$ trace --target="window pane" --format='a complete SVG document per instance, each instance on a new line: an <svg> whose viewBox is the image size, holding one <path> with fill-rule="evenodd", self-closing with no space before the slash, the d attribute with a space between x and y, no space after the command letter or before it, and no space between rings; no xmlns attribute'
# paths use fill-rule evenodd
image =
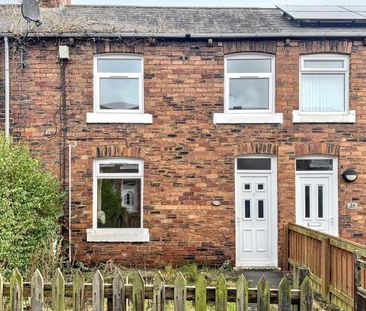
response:
<svg viewBox="0 0 366 311"><path fill-rule="evenodd" d="M345 109L345 78L344 74L302 74L301 97L301 110L305 112L343 112Z"/></svg>
<svg viewBox="0 0 366 311"><path fill-rule="evenodd" d="M255 78L242 78L238 79L230 79L229 84L229 110L239 110L262 109L269 109L269 79Z"/></svg>
<svg viewBox="0 0 366 311"><path fill-rule="evenodd" d="M326 68L344 68L344 61L342 60L304 60L304 68L313 68L317 69Z"/></svg>
<svg viewBox="0 0 366 311"><path fill-rule="evenodd" d="M142 69L141 68L141 60L139 59L98 59L97 62L97 71L103 73L141 73Z"/></svg>
<svg viewBox="0 0 366 311"><path fill-rule="evenodd" d="M100 78L100 109L116 109L139 110L139 79L119 78Z"/></svg>
<svg viewBox="0 0 366 311"><path fill-rule="evenodd" d="M228 59L227 62L227 72L230 73L270 73L271 71L271 60L269 59Z"/></svg>
<svg viewBox="0 0 366 311"><path fill-rule="evenodd" d="M141 228L141 208L140 204L141 200L141 183L140 179L98 179L98 195L97 228Z"/></svg>
<svg viewBox="0 0 366 311"><path fill-rule="evenodd" d="M245 214L244 218L249 218L251 217L250 212L250 208L251 210L250 205L250 200L245 200Z"/></svg>
<svg viewBox="0 0 366 311"><path fill-rule="evenodd" d="M138 164L118 163L108 163L104 164L100 164L100 173L138 173L139 171L139 166Z"/></svg>
<svg viewBox="0 0 366 311"><path fill-rule="evenodd" d="M269 158L241 158L237 159L237 169L240 170L270 170L271 168L271 159Z"/></svg>
<svg viewBox="0 0 366 311"><path fill-rule="evenodd" d="M304 159L302 160L298 159L300 160L296 160L296 170L299 171L329 171L333 170L333 160L331 159Z"/></svg>
<svg viewBox="0 0 366 311"><path fill-rule="evenodd" d="M263 219L264 217L264 200L258 200L258 217L259 219Z"/></svg>
<svg viewBox="0 0 366 311"><path fill-rule="evenodd" d="M310 186L306 185L308 186L305 186L305 218L310 218Z"/></svg>
<svg viewBox="0 0 366 311"><path fill-rule="evenodd" d="M318 186L318 218L323 218L323 186Z"/></svg>

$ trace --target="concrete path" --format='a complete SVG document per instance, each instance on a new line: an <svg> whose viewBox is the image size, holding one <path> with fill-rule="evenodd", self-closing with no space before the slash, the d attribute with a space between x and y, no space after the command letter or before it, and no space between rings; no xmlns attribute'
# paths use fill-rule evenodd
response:
<svg viewBox="0 0 366 311"><path fill-rule="evenodd" d="M271 289L272 288L278 288L279 283L282 278L284 275L282 271L276 270L238 270L234 272L239 275L243 273L245 277L248 281L251 287L252 286L256 286L262 276L264 275L270 284Z"/></svg>

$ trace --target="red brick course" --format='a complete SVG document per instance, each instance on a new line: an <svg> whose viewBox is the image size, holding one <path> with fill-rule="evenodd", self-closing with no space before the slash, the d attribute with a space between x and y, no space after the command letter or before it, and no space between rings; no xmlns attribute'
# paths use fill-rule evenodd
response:
<svg viewBox="0 0 366 311"><path fill-rule="evenodd" d="M366 235L364 206L366 201L365 183L366 139L366 48L361 41L344 40L302 41L291 40L286 46L283 40L214 42L213 47L209 47L206 41L149 41L90 40L84 39L70 44L70 60L66 66L67 142L76 142L73 152L73 223L72 228L75 258L87 263L111 260L128 265L164 266L169 263L180 264L191 261L207 264L220 264L227 259L235 261L235 236L234 161L236 156L250 154L275 154L278 159L279 262L282 262L283 236L284 224L295 221L295 157L308 154L326 154L339 156L339 175L348 167L355 168L360 176L355 183L347 184L339 177L339 224L341 237L364 243L364 237L353 238L354 232ZM19 52L14 52L11 70L11 132L17 139L28 142L33 150L41 156L47 169L60 175L60 104L61 98L60 65L57 58L57 40L40 40L27 45L26 61L27 66L23 71L19 67ZM144 226L150 230L151 241L147 243L86 243L86 229L92 227L92 164L94 158L115 156L138 157L145 161L144 214ZM213 113L223 112L224 82L224 54L239 52L263 52L276 54L276 112L283 112L284 124L265 124L213 125ZM105 52L138 53L144 55L145 77L145 112L153 114L153 124L86 124L86 112L93 112L93 54ZM299 58L301 54L318 52L345 53L350 54L350 108L356 110L358 121L354 124L292 124L292 111L298 109L299 89ZM358 210L346 210L346 202L353 200L360 202ZM213 199L221 201L221 206L212 206Z"/></svg>

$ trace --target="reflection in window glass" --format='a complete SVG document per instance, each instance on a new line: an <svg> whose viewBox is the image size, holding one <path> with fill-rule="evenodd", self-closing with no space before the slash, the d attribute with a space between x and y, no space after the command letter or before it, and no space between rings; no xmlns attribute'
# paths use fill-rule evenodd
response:
<svg viewBox="0 0 366 311"><path fill-rule="evenodd" d="M139 110L139 79L129 78L100 78L100 109L107 110L119 109L132 110Z"/></svg>
<svg viewBox="0 0 366 311"><path fill-rule="evenodd" d="M138 173L139 171L139 166L136 162L136 164L126 163L103 163L99 165L100 169L100 173Z"/></svg>
<svg viewBox="0 0 366 311"><path fill-rule="evenodd" d="M300 159L296 160L296 170L299 171L329 171L333 170L333 160L331 159Z"/></svg>
<svg viewBox="0 0 366 311"><path fill-rule="evenodd" d="M310 218L310 186L308 185L306 185L305 188L305 218Z"/></svg>
<svg viewBox="0 0 366 311"><path fill-rule="evenodd" d="M309 69L313 68L315 69L322 68L320 69L329 68L343 68L344 66L344 61L342 60L333 60L328 59L324 60L304 60L304 68Z"/></svg>
<svg viewBox="0 0 366 311"><path fill-rule="evenodd" d="M271 170L271 159L269 158L238 158L237 161L237 169L240 170Z"/></svg>
<svg viewBox="0 0 366 311"><path fill-rule="evenodd" d="M142 63L143 62L139 59L98 59L97 62L97 71L101 73L140 73L142 69L141 67Z"/></svg>
<svg viewBox="0 0 366 311"><path fill-rule="evenodd" d="M271 60L269 59L228 59L227 62L227 72L230 73L267 73L271 72Z"/></svg>
<svg viewBox="0 0 366 311"><path fill-rule="evenodd" d="M267 78L259 79L261 78L242 78L238 79L229 79L229 110L237 110L260 109L269 109L269 79Z"/></svg>
<svg viewBox="0 0 366 311"><path fill-rule="evenodd" d="M140 204L141 200L141 179L98 179L98 203L97 220L98 218L97 227L100 228L141 228L141 208Z"/></svg>

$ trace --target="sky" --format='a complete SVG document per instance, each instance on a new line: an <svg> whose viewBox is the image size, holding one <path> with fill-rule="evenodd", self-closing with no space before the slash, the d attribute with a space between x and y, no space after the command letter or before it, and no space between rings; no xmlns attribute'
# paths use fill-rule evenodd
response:
<svg viewBox="0 0 366 311"><path fill-rule="evenodd" d="M247 6L258 7L273 7L280 4L291 4L314 5L366 5L366 0L225 0L183 0L185 1L171 0L72 0L72 4L91 4L120 5L165 6L223 6L227 7L231 6L236 7L243 7ZM0 4L5 3L18 3L22 0L0 0Z"/></svg>

